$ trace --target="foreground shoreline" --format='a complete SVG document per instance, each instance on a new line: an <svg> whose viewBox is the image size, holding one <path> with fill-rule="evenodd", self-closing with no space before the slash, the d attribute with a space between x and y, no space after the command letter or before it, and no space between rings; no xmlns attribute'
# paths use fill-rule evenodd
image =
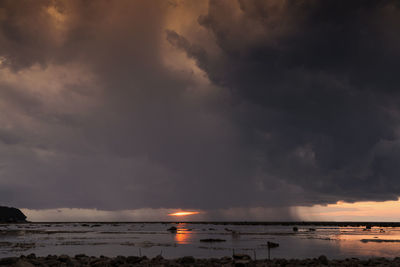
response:
<svg viewBox="0 0 400 267"><path fill-rule="evenodd" d="M39 266L106 266L287 266L285 267L294 266L400 266L400 256L392 259L378 257L380 258L360 259L354 258L338 260L330 260L325 256L319 256L318 258L306 259L273 259L269 260L265 259L255 260L248 255L240 254L230 257L203 259L197 259L190 256L174 259L164 259L161 255L153 258L134 256L127 256L107 257L103 256L97 257L81 254L73 256L63 255L50 255L43 257L37 257L34 253L27 256L0 258L0 266L30 267Z"/></svg>

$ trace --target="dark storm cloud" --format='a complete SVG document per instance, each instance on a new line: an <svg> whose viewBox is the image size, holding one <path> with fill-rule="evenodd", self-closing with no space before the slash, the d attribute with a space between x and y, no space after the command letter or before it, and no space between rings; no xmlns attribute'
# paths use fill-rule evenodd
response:
<svg viewBox="0 0 400 267"><path fill-rule="evenodd" d="M396 152L398 133L398 106L399 100L398 87L400 79L396 72L400 64L398 45L400 25L398 17L400 10L397 1L239 1L236 10L230 1L210 1L208 13L199 17L198 22L208 30L223 53L219 58L210 59L204 50L199 57L193 49L196 45L173 32L167 33L172 44L186 51L189 57L194 57L214 82L230 89L237 100L236 120L245 139L259 154L261 168L271 175L285 179L288 183L298 185L309 192L310 202L329 202L341 199L352 201L368 199L375 200L396 199L399 193L398 172L393 163L400 159ZM386 149L380 148L384 142Z"/></svg>
<svg viewBox="0 0 400 267"><path fill-rule="evenodd" d="M398 43L399 10L395 2L355 1L349 3L340 1L210 1L207 14L196 14L190 29L183 32L168 26L168 13L186 3L128 1L2 1L0 9L0 173L0 202L30 208L53 208L66 207L112 209L157 208L183 208L214 209L209 218L232 217L236 207L288 207L293 205L374 199L380 200L397 198L399 190L396 180L398 152L398 77L394 74L399 62ZM206 73L211 83L195 71L191 59ZM184 70L173 69L182 60L186 61ZM288 208L279 211L282 217L290 217ZM244 215L259 212L255 209L248 212L241 210ZM187 58L179 58L181 51L186 51ZM278 214L271 208L267 217Z"/></svg>
<svg viewBox="0 0 400 267"><path fill-rule="evenodd" d="M1 201L6 204L30 208L81 207L105 209L127 209L147 207L190 208L222 208L263 203L265 190L258 183L258 173L246 147L242 145L231 117L229 94L219 92L210 84L196 82L191 71L183 73L171 70L164 65L160 47L165 39L164 18L167 7L163 2L148 4L143 2L121 1L111 3L107 1L92 2L78 1L45 2L30 10L30 1L15 8L10 1L4 5L1 37L5 45L0 53L3 59L2 98L3 122L9 132L20 138L18 143L10 144L10 135L4 135L0 158L3 163L1 185L9 194L2 194ZM279 191L272 190L267 196L275 205L286 205L288 201L278 199ZM276 188L291 187L275 179L271 179Z"/></svg>

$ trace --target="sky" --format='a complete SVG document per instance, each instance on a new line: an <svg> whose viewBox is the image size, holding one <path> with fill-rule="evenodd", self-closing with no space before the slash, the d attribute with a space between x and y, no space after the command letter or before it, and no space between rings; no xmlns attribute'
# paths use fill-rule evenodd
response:
<svg viewBox="0 0 400 267"><path fill-rule="evenodd" d="M193 218L201 220L294 220L303 219L336 220L400 220L400 215L390 215L397 208L400 191L400 95L398 91L400 59L400 6L397 0L374 1L302 0L204 0L198 1L166 0L159 1L5 0L0 2L0 204L22 208L32 220L165 220L171 212L183 210L197 211Z"/></svg>

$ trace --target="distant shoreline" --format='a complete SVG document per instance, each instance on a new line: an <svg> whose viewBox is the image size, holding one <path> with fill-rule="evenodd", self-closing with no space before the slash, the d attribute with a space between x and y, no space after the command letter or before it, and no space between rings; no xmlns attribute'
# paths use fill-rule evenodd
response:
<svg viewBox="0 0 400 267"><path fill-rule="evenodd" d="M319 221L273 221L269 222L257 221L114 221L110 222L82 221L77 221L73 222L22 222L20 223L41 224L71 224L75 223L84 224L161 224L177 224L181 223L194 224L202 224L225 225L268 225L275 226L279 225L286 226L319 226L356 227L363 227L367 226L374 227L400 227L400 222L341 222ZM0 223L1 224L15 224L13 223Z"/></svg>

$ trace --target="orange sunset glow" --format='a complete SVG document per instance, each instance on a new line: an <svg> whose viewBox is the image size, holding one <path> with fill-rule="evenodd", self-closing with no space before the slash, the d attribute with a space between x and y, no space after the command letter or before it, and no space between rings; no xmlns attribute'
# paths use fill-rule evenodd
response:
<svg viewBox="0 0 400 267"><path fill-rule="evenodd" d="M170 213L169 216L176 216L180 217L182 216L186 216L198 214L201 212L193 211L179 211L181 212Z"/></svg>

